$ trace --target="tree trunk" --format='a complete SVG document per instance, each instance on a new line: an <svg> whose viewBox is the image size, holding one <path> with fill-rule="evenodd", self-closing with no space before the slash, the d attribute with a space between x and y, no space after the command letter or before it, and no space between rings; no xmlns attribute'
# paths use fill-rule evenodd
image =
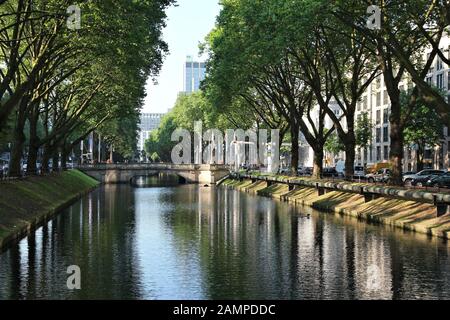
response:
<svg viewBox="0 0 450 320"><path fill-rule="evenodd" d="M35 175L38 173L37 168L37 160L39 148L35 139L30 139L30 143L28 151L27 168L27 174L30 175Z"/></svg>
<svg viewBox="0 0 450 320"><path fill-rule="evenodd" d="M424 168L424 156L425 148L420 144L418 144L417 157L417 172L419 172L423 170Z"/></svg>
<svg viewBox="0 0 450 320"><path fill-rule="evenodd" d="M27 164L27 172L29 175L33 175L37 174L37 160L39 148L39 139L37 135L37 120L38 120L37 116L33 115L29 118L30 127L29 131L30 135L30 139L29 146Z"/></svg>
<svg viewBox="0 0 450 320"><path fill-rule="evenodd" d="M23 148L26 138L24 132L25 121L25 117L22 112L18 111L18 117L14 131L14 141L12 146L10 163L9 166L9 175L12 177L20 177L22 174L21 162L23 153Z"/></svg>
<svg viewBox="0 0 450 320"><path fill-rule="evenodd" d="M404 141L401 127L397 121L391 121L391 130L390 135L391 141L390 160L392 167L392 172L391 183L395 185L402 185L403 166L404 146Z"/></svg>
<svg viewBox="0 0 450 320"><path fill-rule="evenodd" d="M49 173L49 161L52 155L52 149L50 144L48 142L46 145L45 143L44 150L42 160L42 173Z"/></svg>
<svg viewBox="0 0 450 320"><path fill-rule="evenodd" d="M352 180L354 176L354 166L356 154L355 151L356 145L355 141L350 141L353 139L349 139L344 142L345 144L345 153L346 157L345 162L345 179L348 180Z"/></svg>
<svg viewBox="0 0 450 320"><path fill-rule="evenodd" d="M66 171L67 169L67 160L69 152L68 148L66 143L63 143L61 150L61 170Z"/></svg>
<svg viewBox="0 0 450 320"><path fill-rule="evenodd" d="M58 172L59 170L59 150L60 149L56 148L53 153L52 158L52 172Z"/></svg>
<svg viewBox="0 0 450 320"><path fill-rule="evenodd" d="M23 146L25 142L25 136L23 132L23 126L18 123L15 130L14 135L14 142L12 146L10 163L9 166L9 175L12 177L21 177L22 173L21 163L23 151Z"/></svg>
<svg viewBox="0 0 450 320"><path fill-rule="evenodd" d="M314 149L314 161L313 174L313 178L319 179L322 178L323 168L323 161L324 157L323 144L322 146L318 146L318 147Z"/></svg>
<svg viewBox="0 0 450 320"><path fill-rule="evenodd" d="M296 176L298 174L299 156L299 125L294 122L295 123L291 123L291 136L292 142L291 163L291 170L292 174Z"/></svg>

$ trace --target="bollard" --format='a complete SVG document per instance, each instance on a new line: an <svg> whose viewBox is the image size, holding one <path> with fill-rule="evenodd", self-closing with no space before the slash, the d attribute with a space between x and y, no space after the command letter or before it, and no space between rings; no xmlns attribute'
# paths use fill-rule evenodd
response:
<svg viewBox="0 0 450 320"><path fill-rule="evenodd" d="M316 183L316 188L318 191L318 196L321 196L325 194L325 190L324 188L319 186L319 183Z"/></svg>
<svg viewBox="0 0 450 320"><path fill-rule="evenodd" d="M436 206L437 217L441 217L442 216L450 213L450 207L448 203L438 201L437 196L438 195L434 195L433 198L434 205Z"/></svg>

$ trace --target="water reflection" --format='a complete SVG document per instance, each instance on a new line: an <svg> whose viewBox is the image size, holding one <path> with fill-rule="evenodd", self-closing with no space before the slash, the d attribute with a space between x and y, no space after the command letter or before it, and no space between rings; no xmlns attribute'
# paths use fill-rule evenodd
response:
<svg viewBox="0 0 450 320"><path fill-rule="evenodd" d="M449 246L438 240L371 225L352 219L330 214L319 214L311 210L222 188L210 188L191 185L166 187L134 188L127 186L106 186L85 197L32 235L0 255L0 299L42 299L46 298L69 299L363 299L448 298L450 291ZM67 268L70 264L80 266L82 273L82 291L69 291L66 286Z"/></svg>
<svg viewBox="0 0 450 320"><path fill-rule="evenodd" d="M133 234L135 229L134 212L134 199L133 194L129 192L119 193L120 186L109 186L103 189L92 193L82 199L30 236L0 255L0 299L35 299L54 298L63 299L108 298L130 298L139 297L136 273L133 263L136 259L135 247ZM82 271L82 291L68 291L66 285L67 277L66 270L69 265L78 265Z"/></svg>

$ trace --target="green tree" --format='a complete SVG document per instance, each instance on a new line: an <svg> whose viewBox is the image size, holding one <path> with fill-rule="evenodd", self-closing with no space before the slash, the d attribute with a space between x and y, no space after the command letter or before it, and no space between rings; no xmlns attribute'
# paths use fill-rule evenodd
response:
<svg viewBox="0 0 450 320"><path fill-rule="evenodd" d="M289 131L292 149L292 171L296 172L298 165L299 132L301 131L315 152L314 174L320 177L323 164L323 147L328 136L333 130L325 132L326 109L332 97L329 84L330 77L325 77L326 68L321 68L323 72L314 78L316 92L312 92L310 84L304 76L305 70L303 63L308 60L302 58L296 59L290 53L304 46L312 46L310 42L304 38L300 41L291 34L300 32L304 35L311 31L307 27L311 22L310 16L302 15L299 20L298 13L304 11L310 3L302 1L284 2L282 6L278 1L257 1L241 0L239 1L224 1L222 10L215 28L209 35L206 42L210 55L208 74L206 85L207 96L212 97L214 106L218 108L232 104L235 99L243 99L268 127L280 129L282 133ZM322 64L322 56L316 55L308 61L311 69L320 68ZM320 97L314 96L320 90Z"/></svg>
<svg viewBox="0 0 450 320"><path fill-rule="evenodd" d="M417 157L417 171L423 170L424 158L425 151L427 147L433 147L439 143L443 137L444 124L435 109L431 107L421 99L419 99L415 107L409 117L409 120L404 130L405 142L416 147ZM402 98L405 99L409 99L405 94Z"/></svg>
<svg viewBox="0 0 450 320"><path fill-rule="evenodd" d="M206 99L202 91L200 91L190 94L180 94L173 109L162 120L158 129L152 133L150 137L145 144L145 151L150 158L156 153L159 157L161 161L167 162L171 162L171 151L178 142L171 141L172 133L177 129L185 129L192 133L194 132L194 123L198 121L202 121L204 130L212 128L224 131L230 123L212 107L210 101Z"/></svg>
<svg viewBox="0 0 450 320"><path fill-rule="evenodd" d="M171 152L176 143L171 141L172 134L178 127L176 124L175 118L172 112L171 112L162 119L160 126L156 131L152 132L151 136L145 143L145 150L148 156L152 156L156 153L159 159L164 162L171 162Z"/></svg>
<svg viewBox="0 0 450 320"><path fill-rule="evenodd" d="M0 64L2 69L0 73L0 130L6 130L4 123L12 115L15 120L11 130L13 144L11 170L12 175L20 175L20 158L28 145L28 172L35 172L38 149L43 148L43 170L47 171L49 159L53 158L53 163L58 164L59 153L63 154L63 164L68 151L94 131L100 132L107 143L125 158L131 158L135 152L138 119L145 95L145 86L148 79L157 75L168 48L161 38L166 16L165 9L174 2L170 0L135 1L121 0L113 1L88 1L79 4L82 14L81 30L71 30L66 27L67 9L71 2L64 0L9 0L0 7Z"/></svg>
<svg viewBox="0 0 450 320"><path fill-rule="evenodd" d="M369 148L370 144L372 140L373 125L369 116L367 112L362 112L359 116L357 120L356 129L355 131L356 135L356 145L360 147L365 149Z"/></svg>
<svg viewBox="0 0 450 320"><path fill-rule="evenodd" d="M328 137L328 138L324 146L325 151L329 152L333 155L337 155L340 151L345 151L345 146L341 139L339 138L338 134L334 133Z"/></svg>
<svg viewBox="0 0 450 320"><path fill-rule="evenodd" d="M423 55L429 44L435 42L439 43L445 33L448 10L448 3L444 5L442 1L413 0L409 1L390 1L378 0L371 3L380 9L381 24L376 28L367 28L368 17L367 13L368 3L364 0L355 0L350 3L345 0L339 0L329 4L330 8L337 17L345 24L354 28L355 33L368 39L373 56L377 57L383 76L384 81L390 100L390 153L389 158L392 165L392 183L402 185L402 177L404 150L404 138L403 131L408 121L406 116L409 112L403 112L401 102L401 82L407 82L411 86L411 79L416 84L407 107L411 108L415 105L415 101L419 95L439 112L442 119L449 121L449 107L443 98L434 92L430 91L431 86L424 81L440 50L433 46L433 50L424 59Z"/></svg>

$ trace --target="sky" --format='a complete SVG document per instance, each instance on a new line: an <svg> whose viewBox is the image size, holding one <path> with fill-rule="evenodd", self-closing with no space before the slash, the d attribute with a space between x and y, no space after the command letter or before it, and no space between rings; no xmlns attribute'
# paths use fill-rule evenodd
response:
<svg viewBox="0 0 450 320"><path fill-rule="evenodd" d="M206 57L198 57L199 53L199 45L214 26L216 17L220 11L220 7L217 0L177 0L177 7L173 6L167 10L167 26L163 32L163 39L168 44L170 53L166 56L162 69L157 79L158 84L156 86L150 80L147 85L147 95L144 107L142 112L155 113L164 113L174 106L178 94L183 88L183 65L186 60L186 56L191 55L197 60L205 60Z"/></svg>

